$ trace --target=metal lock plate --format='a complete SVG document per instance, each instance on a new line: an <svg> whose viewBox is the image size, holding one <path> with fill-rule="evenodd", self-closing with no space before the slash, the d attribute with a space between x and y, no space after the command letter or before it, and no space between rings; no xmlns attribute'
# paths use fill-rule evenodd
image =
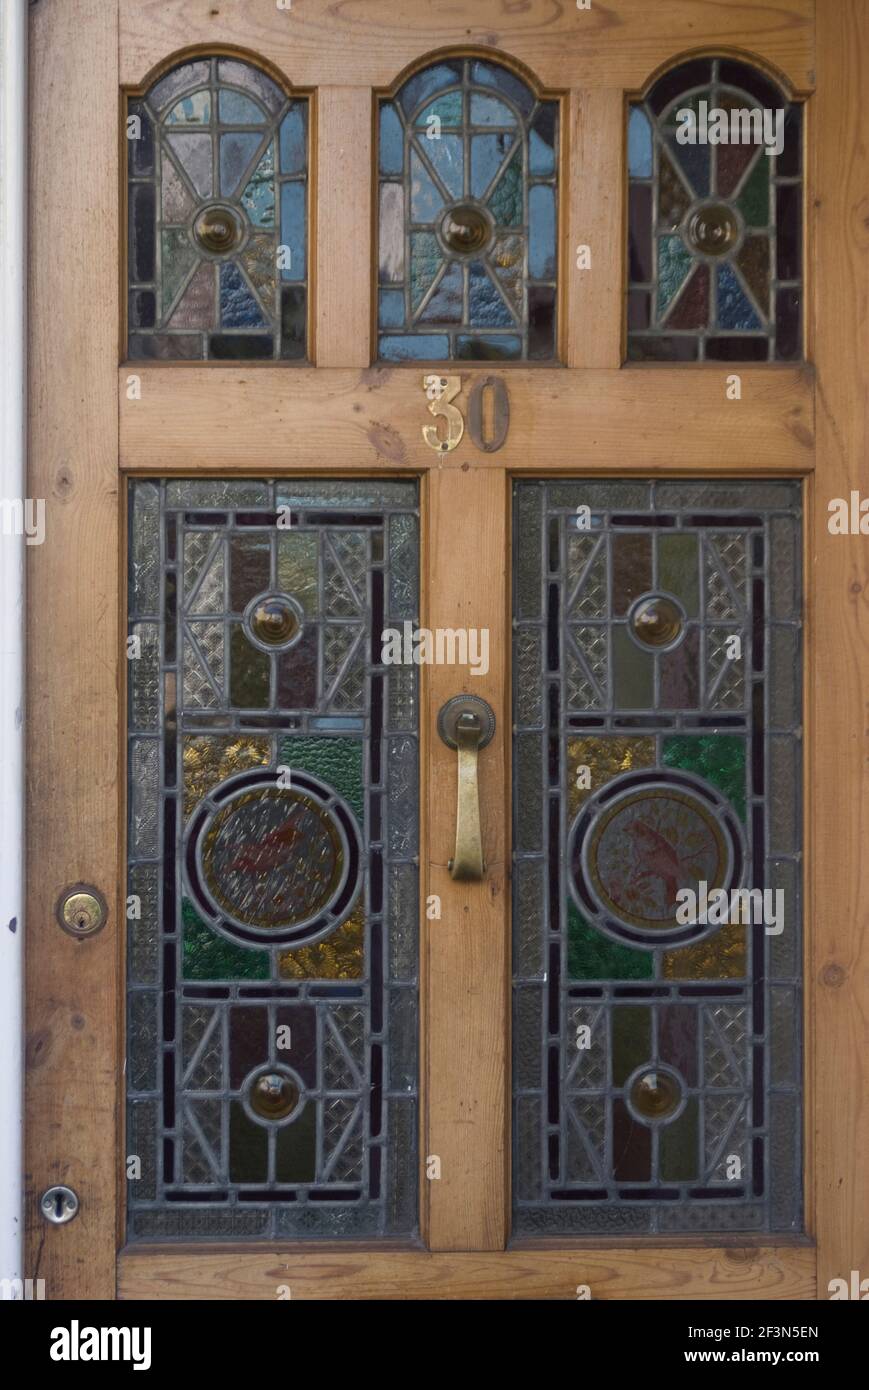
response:
<svg viewBox="0 0 869 1390"><path fill-rule="evenodd" d="M58 901L56 912L58 922L67 932L76 937L81 938L95 934L104 926L107 918L107 905L104 897L95 887L85 884L76 884L67 889Z"/></svg>
<svg viewBox="0 0 869 1390"><path fill-rule="evenodd" d="M40 1198L40 1211L44 1219L51 1224L58 1225L66 1224L76 1216L79 1210L79 1200L77 1194L67 1186L58 1184L47 1189Z"/></svg>

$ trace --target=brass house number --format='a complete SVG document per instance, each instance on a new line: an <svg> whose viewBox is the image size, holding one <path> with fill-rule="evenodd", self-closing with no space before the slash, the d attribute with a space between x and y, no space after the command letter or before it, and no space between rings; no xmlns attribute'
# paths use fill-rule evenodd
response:
<svg viewBox="0 0 869 1390"><path fill-rule="evenodd" d="M497 452L505 443L509 427L509 398L503 378L495 376L486 376L476 381L469 394L467 410L467 426L470 437L476 448L487 453ZM461 377L454 375L426 374L423 379L423 386L428 402L428 411L438 420L444 421L444 426L427 424L422 427L423 438L428 446L438 453L449 453L457 447L464 435L465 419L459 407L452 403L461 391Z"/></svg>

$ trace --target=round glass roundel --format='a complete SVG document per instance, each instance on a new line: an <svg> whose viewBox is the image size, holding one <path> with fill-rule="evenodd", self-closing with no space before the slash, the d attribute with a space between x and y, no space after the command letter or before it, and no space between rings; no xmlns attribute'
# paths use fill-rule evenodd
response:
<svg viewBox="0 0 869 1390"><path fill-rule="evenodd" d="M645 1123L669 1121L675 1117L683 1102L684 1092L681 1080L673 1071L654 1066L648 1066L635 1073L628 1083L627 1094L629 1105L634 1114Z"/></svg>
<svg viewBox="0 0 869 1390"><path fill-rule="evenodd" d="M259 1119L274 1122L288 1118L298 1107L301 1097L300 1087L290 1074L275 1069L266 1069L254 1075L247 1088L247 1098L250 1108Z"/></svg>
<svg viewBox="0 0 869 1390"><path fill-rule="evenodd" d="M210 255L215 256L229 255L239 247L244 238L244 226L238 213L231 207L219 204L213 204L202 209L195 218L192 229L193 237L199 248Z"/></svg>
<svg viewBox="0 0 869 1390"><path fill-rule="evenodd" d="M739 223L734 210L723 204L706 204L695 211L688 220L686 231L687 239L692 249L704 255L715 257L727 255L732 251L739 238Z"/></svg>
<svg viewBox="0 0 869 1390"><path fill-rule="evenodd" d="M441 221L441 237L448 250L457 255L474 255L488 245L492 238L493 228L491 220L482 209L472 204L461 204L450 208Z"/></svg>
<svg viewBox="0 0 869 1390"><path fill-rule="evenodd" d="M208 821L200 837L201 875L207 894L220 910L238 924L263 930L297 927L324 913L336 896L346 870L346 849L337 820L327 808L305 792L271 784L233 795Z"/></svg>
<svg viewBox="0 0 869 1390"><path fill-rule="evenodd" d="M711 891L738 886L744 858L739 827L729 803L701 779L679 774L631 774L610 783L586 803L570 831L571 892L584 915L594 917L603 931L648 945L667 944L694 938L716 928L700 916ZM686 901L697 904L697 912L684 911ZM694 900L683 897L685 889L694 895Z"/></svg>
<svg viewBox="0 0 869 1390"><path fill-rule="evenodd" d="M685 615L680 605L669 596L660 594L643 597L632 607L629 619L632 635L643 646L658 649L668 648L677 644L684 632Z"/></svg>

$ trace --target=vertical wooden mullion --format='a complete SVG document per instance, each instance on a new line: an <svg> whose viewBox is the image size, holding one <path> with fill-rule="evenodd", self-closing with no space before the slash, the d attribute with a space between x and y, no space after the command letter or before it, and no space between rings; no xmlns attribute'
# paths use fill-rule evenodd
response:
<svg viewBox="0 0 869 1390"><path fill-rule="evenodd" d="M564 353L567 366L578 368L618 368L622 360L622 322L624 310L625 225L624 221L625 171L624 95L619 88L572 89L568 97L569 124L568 157L565 169L565 195L567 210L562 268L566 325ZM588 246L590 253L590 267L584 270L577 267L577 249Z"/></svg>
<svg viewBox="0 0 869 1390"><path fill-rule="evenodd" d="M861 534L830 535L828 502L867 489L869 365L865 351L869 271L866 191L869 186L869 119L865 96L869 67L869 0L826 0L817 13L817 84L815 120L814 332L817 373L817 467L810 535L814 561L812 703L815 720L810 808L813 898L810 921L815 1008L814 1105L818 1297L829 1298L829 1281L842 1278L850 1286L851 1270L869 1278L869 1033L869 933L866 929L866 900L869 889L869 775L866 709L869 696L869 538Z"/></svg>
<svg viewBox="0 0 869 1390"><path fill-rule="evenodd" d="M426 796L428 801L424 895L440 897L440 919L422 918L427 987L426 1132L424 1153L440 1160L440 1177L426 1180L426 1225L429 1247L435 1250L499 1250L505 1245L507 1202L506 1093L509 1065L505 763L510 733L505 678L507 663L507 513L503 470L466 467L433 470L429 478L428 623L432 629L487 628L489 633L489 671L477 677L465 667L433 664L428 672L428 703L424 713L429 752ZM486 870L483 882L455 883L446 868L455 846L457 754L444 745L436 730L437 712L445 701L457 693L479 694L492 705L498 722L493 740L480 755L480 804Z"/></svg>
<svg viewBox="0 0 869 1390"><path fill-rule="evenodd" d="M318 367L368 367L371 351L372 261L372 92L368 87L324 86L317 90L317 160L312 209L316 200L316 257L313 276L315 303L315 354Z"/></svg>
<svg viewBox="0 0 869 1390"><path fill-rule="evenodd" d="M29 496L45 502L45 542L28 549L27 923L27 1276L45 1278L47 1298L111 1299L115 1294L116 1204L119 1164L117 1116L121 1071L118 1042L119 952L124 924L118 910L119 787L118 782L118 416L116 390L118 327L118 6L111 0L71 0L65 5L43 4L31 9L30 320ZM75 940L58 926L54 907L63 890L80 881L96 885L110 905L106 927L88 940ZM71 1186L80 1198L80 1213L67 1225L51 1226L39 1214L39 1194L56 1182Z"/></svg>

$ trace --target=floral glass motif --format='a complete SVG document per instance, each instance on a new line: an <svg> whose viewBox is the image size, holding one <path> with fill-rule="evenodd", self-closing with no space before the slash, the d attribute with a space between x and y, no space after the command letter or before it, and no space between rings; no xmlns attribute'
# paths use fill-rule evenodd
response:
<svg viewBox="0 0 869 1390"><path fill-rule="evenodd" d="M142 480L130 488L127 1109L127 1151L141 1166L128 1183L130 1239L412 1235L417 1225L418 688L416 667L380 665L381 632L419 619L417 486L403 481Z"/></svg>
<svg viewBox="0 0 869 1390"><path fill-rule="evenodd" d="M630 104L628 121L629 220L628 357L635 360L793 361L802 357L802 208L802 107L789 101L769 79L746 64L725 58L697 58L664 73L643 101ZM745 143L679 143L677 112L691 110L701 125L704 112L704 102L709 132L717 140L721 122L713 123L713 112L726 112L729 128L745 137ZM782 152L770 155L759 141L760 123L743 113L758 110L783 113Z"/></svg>
<svg viewBox="0 0 869 1390"><path fill-rule="evenodd" d="M557 269L558 101L540 100L515 73L491 60L444 59L410 76L393 99L381 101L379 109L379 226L378 355L383 360L519 359L552 360L556 355Z"/></svg>
<svg viewBox="0 0 869 1390"><path fill-rule="evenodd" d="M263 71L234 57L204 57L181 63L159 79L142 99L128 102L128 355L130 359L272 359L300 361L306 359L308 101L288 95Z"/></svg>
<svg viewBox="0 0 869 1390"><path fill-rule="evenodd" d="M514 858L513 871L514 1231L518 1234L577 1233L627 1235L801 1230L801 1097L800 792L801 730L800 487L793 482L518 482L514 494ZM738 904L721 922L713 889ZM751 912L730 894L756 888Z"/></svg>

